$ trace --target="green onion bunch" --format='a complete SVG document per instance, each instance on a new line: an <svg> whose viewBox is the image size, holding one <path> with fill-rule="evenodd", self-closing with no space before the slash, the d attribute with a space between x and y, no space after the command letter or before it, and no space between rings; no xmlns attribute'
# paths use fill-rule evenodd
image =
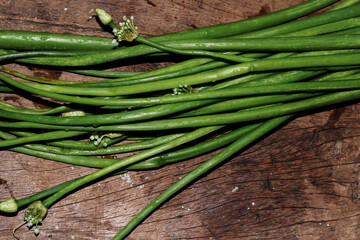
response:
<svg viewBox="0 0 360 240"><path fill-rule="evenodd" d="M0 68L0 92L19 96L34 101L41 101L43 108L25 108L6 102L0 102L0 150L7 150L50 160L98 169L91 174L66 182L30 196L19 199L11 198L0 203L0 211L14 213L26 208L24 222L30 227L35 226L35 234L39 233L38 226L46 216L51 217L51 205L77 190L101 179L128 171L156 169L168 164L174 164L213 152L217 153L162 192L132 219L113 239L123 239L162 204L193 182L234 156L253 143L297 117L343 104L353 103L360 100L360 4L355 0L310 0L273 13L239 21L145 38L136 24L136 18L125 16L118 25L104 9L95 9L96 16L104 29L112 33L113 37L106 38L87 36L4 30L0 31L0 60L3 64ZM46 69L56 69L70 74L93 77L86 81L71 81L31 76L5 67L6 62ZM109 71L106 66L120 66L128 61L137 65L149 61L163 61L176 59L175 63L154 70L143 72L127 72ZM128 153L124 158L103 158L107 155L118 155ZM320 15L308 14L327 8Z"/></svg>

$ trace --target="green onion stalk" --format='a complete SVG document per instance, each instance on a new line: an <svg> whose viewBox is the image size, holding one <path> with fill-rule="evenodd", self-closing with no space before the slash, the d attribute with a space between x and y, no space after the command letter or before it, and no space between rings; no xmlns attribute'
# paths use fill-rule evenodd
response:
<svg viewBox="0 0 360 240"><path fill-rule="evenodd" d="M96 168L94 173L69 181L21 199L10 199L0 202L0 211L14 213L26 207L24 221L30 227L35 226L35 234L51 206L69 193L107 177L128 171L156 169L168 164L172 164L221 149L219 153L187 174L152 201L131 220L113 239L122 239L159 207L197 179L211 171L251 144L287 123L300 114L304 114L327 107L359 101L360 97L359 67L360 63L359 13L360 7L357 0L345 0L325 13L298 19L340 1L332 0L310 0L295 6L269 14L235 22L146 38L140 36L133 17L126 18L117 26L110 15L101 9L94 9L102 25L109 27L115 38L111 38L16 31L0 31L0 60L46 67L58 67L73 74L96 76L106 78L88 82L77 82L29 76L4 67L0 67L0 92L16 93L20 91L32 99L49 98L58 102L49 109L29 109L4 102L0 102L0 148L12 151L70 164ZM185 55L185 61L180 61L170 66L147 72L114 72L99 70L98 65L131 58L141 59ZM107 154L133 153L129 156L120 159L100 158Z"/></svg>

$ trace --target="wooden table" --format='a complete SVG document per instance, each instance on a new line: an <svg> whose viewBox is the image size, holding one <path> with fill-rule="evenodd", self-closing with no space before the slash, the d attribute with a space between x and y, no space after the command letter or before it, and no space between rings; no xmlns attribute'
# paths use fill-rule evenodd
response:
<svg viewBox="0 0 360 240"><path fill-rule="evenodd" d="M160 208L138 227L127 239L270 239L360 239L360 126L360 104L354 103L297 119L253 145L217 169L190 186ZM248 18L280 9L304 1L300 0L221 0L172 0L118 1L106 0L98 1L84 0L72 1L48 0L38 1L26 0L20 1L2 0L0 6L0 28L104 36L108 36L94 19L89 20L90 10L96 7L105 9L118 19L125 15L134 15L136 23L143 35L156 35ZM40 227L40 234L37 238L25 227L18 230L16 235L22 239L110 239L137 213L161 192L213 154L148 172L132 172L107 179L78 191L55 204ZM82 175L90 173L95 169L73 166L6 151L0 151L0 200L12 197L20 198ZM12 239L12 229L23 220L23 211L15 216L0 216L0 239ZM12 68L36 75L64 79L70 76L57 70L30 69L11 64ZM164 65L155 62L126 68L126 70L147 70ZM24 106L33 106L13 96L1 95L0 99Z"/></svg>

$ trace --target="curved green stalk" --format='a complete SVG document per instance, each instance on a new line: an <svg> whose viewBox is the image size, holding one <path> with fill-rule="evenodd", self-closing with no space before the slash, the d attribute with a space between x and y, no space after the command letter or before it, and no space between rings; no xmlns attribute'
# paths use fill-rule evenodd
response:
<svg viewBox="0 0 360 240"><path fill-rule="evenodd" d="M272 96L262 96L234 99L218 102L183 113L176 116L179 117L194 116L199 115L203 115L230 111L247 108L276 103L275 98L278 100L282 99L283 100L278 102L283 102L295 100L300 100L298 99L319 95L319 93L310 93L306 94L297 94ZM284 72L277 74L275 74L265 78L247 82L241 83L237 85L238 87L249 86L255 86L261 84L276 84L284 82L288 82L299 81L303 80L307 78L311 78L320 75L319 77L310 80L315 81L327 81L337 79L343 80L344 79L351 79L356 78L357 74L360 70L351 70L347 71L330 72L329 74L319 75L326 72L324 71L296 71Z"/></svg>
<svg viewBox="0 0 360 240"><path fill-rule="evenodd" d="M75 156L59 154L54 154L52 153L35 150L22 146L15 146L17 147L13 147L9 148L9 150L29 155L37 157L51 160L70 164L95 168L102 168L110 165L118 161L117 159L103 158L83 156ZM8 141L15 139L14 137L5 133L0 131L0 137L7 140Z"/></svg>
<svg viewBox="0 0 360 240"><path fill-rule="evenodd" d="M320 93L300 93L298 94L284 94L265 96L260 96L250 97L221 101L199 108L177 115L176 118L177 118L206 115L218 113L230 112L237 111L243 109L259 107L273 104L284 103L316 96L320 95Z"/></svg>
<svg viewBox="0 0 360 240"><path fill-rule="evenodd" d="M49 141L48 140L47 145L53 146L66 149L79 149L92 151L93 150L100 149L104 147L107 147L124 140L127 139L131 139L127 137L129 136L121 135L123 136L113 138L105 137L103 137L99 143L95 145L94 141L84 141L70 140L62 139ZM32 137L36 135L38 133L19 131L15 131L13 130L9 133L22 137Z"/></svg>
<svg viewBox="0 0 360 240"><path fill-rule="evenodd" d="M186 55L206 57L215 58L237 62L253 61L254 59L247 58L240 55L240 56L203 50L185 50L177 48L167 46L163 44L160 44L149 39L141 37L138 33L137 28L134 24L134 19L132 15L128 20L125 15L123 18L124 22L120 22L120 28L114 23L110 14L105 11L101 9L95 9L97 16L103 24L110 27L112 31L116 38L119 42L123 40L130 42L135 41L155 48L161 50L165 52L173 53L181 55Z"/></svg>
<svg viewBox="0 0 360 240"><path fill-rule="evenodd" d="M76 56L86 54L86 52L75 52L55 51L27 51L25 52L18 52L14 53L2 54L0 56L0 61L17 59L22 58L41 57L63 57Z"/></svg>
<svg viewBox="0 0 360 240"><path fill-rule="evenodd" d="M333 34L337 32L337 31L348 30L360 26L360 19L359 17L355 17L353 18L347 19L318 26L311 28L306 29L278 36L280 37L284 37L305 36L310 36L323 34L327 34L331 33Z"/></svg>
<svg viewBox="0 0 360 240"><path fill-rule="evenodd" d="M343 34L352 34L356 32L354 27L358 26L360 23L359 18L351 18L349 19L343 20L306 29L283 35L284 37L299 36L310 36L327 33L338 34L338 31L346 29L350 29L346 32L343 32ZM95 86L111 86L133 84L141 82L159 80L172 77L183 75L182 71L176 72L172 72L160 76L158 75L154 76L159 68L152 73L150 72L144 75L144 79L139 78L135 77L131 77L123 79L114 79L115 83L110 84L107 80L103 81L93 82L83 84L82 86L90 85ZM194 65L199 65L199 69L199 70L204 69L209 70L213 68L225 66L227 65L227 63L218 61L214 63L210 58L209 61L204 62L209 62L209 66L204 66L207 65L202 62L197 62L197 59L190 59L189 61L194 61ZM188 70L184 68L184 75L190 74L186 71L192 71L189 73L196 73L196 70L192 67ZM136 81L129 81L132 79L136 79ZM173 67L178 64L175 64L170 67ZM140 73L139 77L143 76ZM199 64L204 64L200 66ZM165 70L166 68L162 69Z"/></svg>
<svg viewBox="0 0 360 240"><path fill-rule="evenodd" d="M36 51L47 50L66 51L77 50L75 51L82 50L92 51L97 50L110 50L114 49L118 47L118 43L112 39L108 38L89 36L76 35L62 34L42 32L24 31L6 30L2 30L0 33L0 48L16 50L23 50L27 51L31 50Z"/></svg>
<svg viewBox="0 0 360 240"><path fill-rule="evenodd" d="M339 9L350 6L356 4L360 2L359 0L344 0L344 1L333 7L328 11L332 11L337 10Z"/></svg>
<svg viewBox="0 0 360 240"><path fill-rule="evenodd" d="M200 143L195 145L171 152L162 154L148 159L144 161L131 165L126 168L128 170L142 170L159 168L165 165L194 157L220 148L236 140L243 135L248 133L258 126L261 123L256 123L241 127L228 133L222 135L208 141ZM55 161L58 161L72 164L98 168L103 168L112 164L119 160L113 159L101 161L101 159L92 157L76 156L74 155L70 156L63 153L52 153L50 152L32 149L28 143L22 147L14 147L9 149L9 150L43 158ZM0 137L7 139L12 139L15 138L0 131Z"/></svg>
<svg viewBox="0 0 360 240"><path fill-rule="evenodd" d="M357 48L359 44L358 37L354 36L354 40L346 36L336 36L319 36L311 38L307 37L285 38L286 37L276 38L256 38L236 40L232 39L207 39L179 40L171 42L167 40L166 45L175 48L186 50L197 50L206 49L214 51L257 51L261 52L284 51L297 51L330 50L345 48ZM137 45L132 47L111 51L109 53L87 54L81 56L65 57L29 58L23 59L20 61L27 63L50 66L55 66L70 67L95 65L117 60L133 57L138 57L144 55L152 54L162 52L159 49L142 45ZM230 55L227 57L235 58L242 56L228 54ZM326 44L328 40L330 44Z"/></svg>
<svg viewBox="0 0 360 240"><path fill-rule="evenodd" d="M2 110L21 113L27 114L44 115L46 115L60 113L74 110L70 108L65 106L60 106L55 108L49 109L45 109L31 108L33 109L25 108L21 107L4 102L1 102L0 100L0 109Z"/></svg>
<svg viewBox="0 0 360 240"><path fill-rule="evenodd" d="M309 36L327 33L333 33L337 31L352 27L357 26L358 22L357 19L359 18L350 18L352 19L341 20L337 22L332 22L328 24L325 24L318 26L302 30L300 30L293 32L289 29L291 33L285 34L282 35L285 36ZM348 0L347 0L330 9L329 11L332 10L338 10L338 9L346 7L356 3L358 1ZM318 21L312 21L315 23ZM273 33L269 35L273 36ZM347 31L346 34L348 34Z"/></svg>
<svg viewBox="0 0 360 240"><path fill-rule="evenodd" d="M3 93L14 93L14 90L8 87L4 86L0 86L0 92Z"/></svg>
<svg viewBox="0 0 360 240"><path fill-rule="evenodd" d="M0 126L5 127L22 127L52 129L65 129L80 131L152 131L187 128L210 126L246 122L277 117L284 115L298 113L333 105L343 103L360 99L360 90L352 90L350 91L346 91L334 93L326 94L297 101L263 108L249 110L245 110L234 113L213 114L202 116L188 117L176 119L165 119L146 122L117 125L108 125L96 127L72 126L65 126L42 124L21 122L11 123L0 122Z"/></svg>
<svg viewBox="0 0 360 240"><path fill-rule="evenodd" d="M188 50L175 47L170 47L166 45L168 44L160 44L152 41L146 38L144 38L140 36L139 35L136 39L137 42L150 46L163 51L166 52L173 53L181 55L187 55L196 56L207 57L217 59L230 61L237 62L243 62L254 61L255 59L245 57L241 55L235 55L223 53L214 52L203 50L193 49L195 50ZM209 47L208 43L204 43L204 45L199 44L198 47L200 48L204 48L204 46ZM209 49L212 50L228 51L229 50L219 49Z"/></svg>
<svg viewBox="0 0 360 240"><path fill-rule="evenodd" d="M153 41L161 41L177 39L216 38L224 37L242 33L249 32L290 21L306 15L332 4L338 2L338 0L311 0L300 4L266 15L256 17L231 23L195 29L157 36L152 38ZM13 31L0 31L0 48L14 49L19 50L105 50L117 48L118 44L114 39L108 38L91 37L75 35L41 33L35 32Z"/></svg>
<svg viewBox="0 0 360 240"><path fill-rule="evenodd" d="M326 27L326 29L332 29L332 26L328 26L330 27ZM157 74L155 72L157 71L155 70L156 71L152 74L150 74L150 77L152 75L153 77L153 74ZM147 76L146 73L144 77L149 76L149 74ZM130 77L129 81L131 79ZM198 62L197 64L199 64ZM176 63L175 65L177 65ZM160 68L159 70L161 70ZM342 24L342 26L343 26L343 25ZM313 32L312 31L312 33L313 33ZM307 33L307 35L308 35L308 34ZM192 58L192 60L193 60L193 59ZM191 61L191 60L190 59L190 61Z"/></svg>
<svg viewBox="0 0 360 240"><path fill-rule="evenodd" d="M43 85L45 86L35 85L38 87L34 89L35 83L20 83L2 75L0 75L1 80L11 85L27 91L56 99L80 104L93 105L122 105L122 99L98 99L82 97L82 98L63 95L55 93L58 92L69 94L82 95L113 96L136 94L147 92L157 91L175 88L180 85L188 85L192 86L209 82L214 82L241 75L250 72L304 68L308 68L338 66L352 66L360 64L360 54L343 54L341 55L310 56L274 59L264 59L235 65L187 76L147 83L126 86L107 88L88 88L61 86ZM40 89L46 87L44 90Z"/></svg>
<svg viewBox="0 0 360 240"><path fill-rule="evenodd" d="M49 132L37 134L32 136L17 138L9 140L6 140L0 141L0 148L2 148L31 142L40 141L47 141L51 140L67 138L81 135L85 133L86 132L76 131L52 131L54 132Z"/></svg>
<svg viewBox="0 0 360 240"><path fill-rule="evenodd" d="M344 95L342 95L340 96L339 94L338 97L342 98L341 97L344 97L341 101L348 101L350 99L351 100L351 99L357 99L359 97L359 93L357 92L357 96L353 95L350 96L350 95L348 95L345 98ZM340 101L338 98L337 100L334 100L335 102ZM127 230L124 231L123 234L124 234L125 231L125 236L127 233L126 233ZM45 202L46 207L49 204ZM197 174L197 171L195 171L195 174ZM177 188L175 186L173 190ZM130 226L130 231L131 231L131 226ZM330 101L329 99L326 100ZM93 126L96 127L97 125ZM347 92L350 92L350 91L347 91ZM283 106L283 105L280 105L280 106ZM304 102L302 102L303 104ZM267 108L269 110L269 108ZM277 110L279 110L278 108ZM210 167L210 165L208 167ZM182 182L184 184L184 182ZM300 109L300 108L297 108ZM283 114L283 111L282 114ZM224 155L225 156L226 154ZM327 102L328 103L328 102ZM323 104L323 103L322 103ZM320 104L321 105L321 104ZM111 127L111 126L110 126ZM230 154L231 155L231 154ZM223 161L223 160L222 160ZM194 177L194 176L193 176ZM89 180L89 179L88 180ZM186 182L185 182L186 183ZM186 184L185 184L186 185ZM60 196L61 197L61 196ZM145 214L146 215L146 214ZM28 218L27 218L28 219ZM128 228L129 229L129 228ZM121 234L120 234L121 235Z"/></svg>
<svg viewBox="0 0 360 240"><path fill-rule="evenodd" d="M347 91L327 94L306 99L265 108L243 111L236 113L231 113L217 114L176 119L159 120L141 123L128 124L109 126L102 126L98 127L99 130L110 131L153 131L169 129L184 128L209 126L210 125L239 123L271 118L288 114L292 114L307 111L314 109L356 100L360 99L360 90L353 90L351 91ZM87 130L92 129L85 127L73 127L77 130Z"/></svg>
<svg viewBox="0 0 360 240"><path fill-rule="evenodd" d="M176 119L165 119L146 122L117 125L108 125L96 127L72 126L65 126L42 124L21 122L11 123L0 122L0 126L5 127L22 127L52 129L62 129L66 128L75 131L109 131L113 132L120 131L155 131L173 129L189 128L210 126L228 124L246 122L265 119L282 116L288 114L303 113L311 110L360 99L360 90L352 90L350 91L346 91L321 95L293 102L281 104L273 106L255 109L245 110L234 113L213 114L209 115L191 117L187 117Z"/></svg>
<svg viewBox="0 0 360 240"><path fill-rule="evenodd" d="M220 136L214 139L183 149L168 153L158 156L154 157L142 162L137 163L128 167L127 170L140 170L157 168L162 166L168 164L184 160L204 153L209 152L222 147L238 139L243 135L248 133L261 124L259 123L243 127ZM53 194L57 192L73 182L77 181L79 178L62 183L33 195L20 199L14 200L17 207L14 212L26 206L35 201L40 200ZM3 135L0 131L0 136L4 136ZM0 212L4 209L0 208ZM123 173L124 171L118 172Z"/></svg>
<svg viewBox="0 0 360 240"><path fill-rule="evenodd" d="M312 82L291 83L285 84L266 85L234 88L230 88L222 90L202 92L182 95L168 96L157 98L152 98L152 102L159 98L158 103L178 102L187 101L187 102L214 99L225 99L235 97L250 96L268 94L281 93L304 92L308 91L312 92L319 91L328 91L352 89L356 89L360 87L360 80L342 80L340 81ZM131 116L136 112L145 110L141 109L133 112L125 112L117 114L98 115L86 117L77 117L71 121L71 118L60 118L49 116L42 116L40 117L9 112L0 111L0 117L22 120L29 120L33 119L34 122L45 123L73 125L85 124L85 120L88 124L97 122L97 118L103 122L100 123L104 124L125 122L138 120L140 118L134 119L127 119L123 117L127 115ZM279 99L276 99L276 95L274 96L256 98L253 100L261 100L261 103L270 103L266 101L280 102L292 99L297 99L311 96L313 95L301 95L285 96L284 98L280 94ZM236 101L240 104L242 100L246 104L248 99L241 99ZM233 101L224 103L226 104L232 105ZM198 102L199 106L203 104L202 102ZM237 105L237 107L242 107L243 105Z"/></svg>
<svg viewBox="0 0 360 240"><path fill-rule="evenodd" d="M117 145L113 146L109 146L105 148L100 148L91 150L81 149L74 149L46 146L48 145L34 144L26 144L27 148L34 150L58 154L77 156L79 155L84 156L106 155L124 153L142 150L151 148L172 140L178 138L184 134L178 133L180 134L175 134L157 137L139 142Z"/></svg>
<svg viewBox="0 0 360 240"><path fill-rule="evenodd" d="M214 100L205 100L203 101L198 101L195 103L191 102L185 103L180 103L168 105L169 104L160 105L146 108L142 109L137 109L130 111L125 111L106 114L92 115L88 116L66 117L46 116L28 115L19 113L0 110L0 117L9 118L13 118L18 120L38 122L56 125L78 125L80 124L85 125L89 125L98 126L104 124L110 124L116 122L128 122L145 120L152 119L158 117L165 116L179 112L192 109L198 106L201 106L215 102Z"/></svg>
<svg viewBox="0 0 360 240"><path fill-rule="evenodd" d="M101 177L120 169L150 157L181 145L208 134L220 128L218 127L207 127L195 130L169 142L148 150L146 150L140 153L123 159L109 166L99 170L96 172L84 177L73 183L67 186L58 192L41 202L46 208L50 207L53 203L66 194L80 187L85 184L95 180Z"/></svg>
<svg viewBox="0 0 360 240"><path fill-rule="evenodd" d="M229 88L212 91L195 92L190 94L171 95L156 97L125 99L121 99L122 103L118 105L129 106L147 106L161 104L167 104L200 100L221 99L268 94L272 94L304 92L325 91L346 90L359 88L360 84L359 79L354 79L350 80L333 81L323 82L312 82L290 83L270 85L264 85L247 87Z"/></svg>
<svg viewBox="0 0 360 240"><path fill-rule="evenodd" d="M47 189L43 191L37 193L30 196L15 200L15 204L16 204L18 209L21 209L26 207L30 204L34 202L45 198L57 192L65 187L83 177L80 177L75 179L67 181ZM121 171L114 174L115 175L121 174L126 172L126 169L125 171Z"/></svg>
<svg viewBox="0 0 360 240"><path fill-rule="evenodd" d="M199 58L193 58L188 60L165 67L134 76L130 77L110 79L104 80L85 82L74 84L71 86L92 87L106 87L119 86L132 85L146 82L150 82L183 76L193 74L226 66L230 65L228 62L220 61L214 61L213 59ZM269 54L256 53L251 55L252 58L260 58L268 56Z"/></svg>
<svg viewBox="0 0 360 240"><path fill-rule="evenodd" d="M40 192L31 196L20 199L16 199L15 201L19 209L26 207L33 202L40 200L54 193L55 193L71 183L75 181L80 178L76 178L76 179L71 180L55 186Z"/></svg>
<svg viewBox="0 0 360 240"><path fill-rule="evenodd" d="M74 84L79 83L74 81L73 81L53 79L40 77L32 76L24 74L18 72L4 67L5 66L0 66L0 71L26 80L43 83L52 84Z"/></svg>
<svg viewBox="0 0 360 240"><path fill-rule="evenodd" d="M72 57L67 62L66 58L48 58L48 60L36 59L35 58L27 60L25 62L44 65L44 64L62 66L78 66L93 65L102 63L121 59L129 57L133 57L151 53L151 48L147 47L143 45L138 46L130 47L119 50L113 51L112 53L101 55L102 54L93 55L89 55L80 58ZM311 19L309 20L302 19L304 20L294 21L297 23L290 25L286 25L286 27L276 31L271 31L271 29L266 29L266 34L254 34L250 36L262 36L262 37L278 35L286 33L304 29L315 26L331 22L333 22L353 17L359 16L358 5L353 6L311 17ZM178 39L197 39L202 38L198 35L194 35L193 37L177 38ZM229 32L228 36L232 35L230 29L226 28ZM207 38L212 38L211 34L207 34ZM170 38L166 38L166 41L170 41ZM279 29L279 26L276 26L275 29ZM244 26L246 30L249 26ZM270 14L266 15L263 16L272 15ZM307 3L311 1L305 2ZM257 22L255 25L259 23Z"/></svg>
<svg viewBox="0 0 360 240"><path fill-rule="evenodd" d="M146 73L144 72L126 72L108 71L99 70L87 69L78 69L74 70L66 70L69 72L80 74L88 76L98 77L107 78L124 78L133 77L142 74Z"/></svg>
<svg viewBox="0 0 360 240"><path fill-rule="evenodd" d="M190 110L189 106L193 107L195 106L199 107L203 105L213 103L208 101L202 102L194 102L189 105L185 104L180 104L157 106L151 107L144 111L144 109L138 110L129 111L117 114L110 114L104 115L83 117L69 118L43 117L39 118L23 115L17 115L17 119L21 120L39 122L53 124L60 124L58 125L71 124L76 125L80 123L83 124L108 124L118 122L122 122L130 120L140 120L149 119L146 114L149 113L150 115L159 116L156 112L160 112L164 113L164 110L176 110L176 108ZM264 84L273 84L281 82L290 81L296 81L316 75L322 72L304 71L294 71L287 73L287 72L276 75L272 75L264 80L258 80L253 83L249 82L245 85L255 85L255 82ZM239 105L239 107L246 107L246 101L239 100L237 103L241 102L245 105ZM225 104L221 104L223 109L228 109ZM141 118L134 119L135 116L139 116L139 113L141 113ZM6 113L4 116L10 117L10 114ZM211 108L217 112L216 108ZM249 105L250 103L253 101L249 101ZM268 97L267 99L271 101Z"/></svg>
<svg viewBox="0 0 360 240"><path fill-rule="evenodd" d="M324 12L324 13L309 17L304 18L299 20L264 29L234 36L234 38L251 38L264 37L277 36L294 32L329 23L336 22L342 20L360 16L358 10L360 7L358 4L355 4L350 6L342 8L337 10Z"/></svg>
<svg viewBox="0 0 360 240"><path fill-rule="evenodd" d="M112 240L117 240L122 239L125 237L139 224L156 209L162 204L188 185L201 176L207 173L229 158L242 149L276 128L283 124L291 118L291 116L286 116L269 120L235 142L210 159L193 170L171 186L154 199L154 200L138 213Z"/></svg>
<svg viewBox="0 0 360 240"><path fill-rule="evenodd" d="M172 71L175 69L166 69L170 72L146 77L140 77L142 74L137 78L129 77L131 78L116 79L100 81L84 82L82 83L72 84L72 86L87 87L109 87L122 86L133 85L142 83L151 82L173 78L189 75L226 66L230 65L225 62L219 61L215 61L199 65L200 63L205 62L200 59L190 59L192 60L184 61L185 62L193 64L194 62L195 66L191 66L183 69ZM163 70L167 67L163 67L162 70ZM175 65L169 66L171 67ZM195 60L197 61L190 61Z"/></svg>
<svg viewBox="0 0 360 240"><path fill-rule="evenodd" d="M128 169L131 170L140 170L145 169L158 168L164 166L164 165L173 163L205 154L221 148L235 141L248 134L252 131L263 123L255 123L253 124L245 125L217 137L204 142L174 151L150 158L146 160L130 166Z"/></svg>

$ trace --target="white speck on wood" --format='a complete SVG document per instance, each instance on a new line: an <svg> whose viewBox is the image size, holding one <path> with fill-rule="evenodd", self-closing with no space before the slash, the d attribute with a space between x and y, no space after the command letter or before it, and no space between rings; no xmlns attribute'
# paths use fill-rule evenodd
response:
<svg viewBox="0 0 360 240"><path fill-rule="evenodd" d="M343 142L341 140L337 140L335 144L335 149L334 150L335 154L340 154L342 150L342 148Z"/></svg>
<svg viewBox="0 0 360 240"><path fill-rule="evenodd" d="M128 183L129 184L131 185L129 186L134 186L134 183L131 179L130 175L127 173L122 174L120 175L121 179Z"/></svg>

